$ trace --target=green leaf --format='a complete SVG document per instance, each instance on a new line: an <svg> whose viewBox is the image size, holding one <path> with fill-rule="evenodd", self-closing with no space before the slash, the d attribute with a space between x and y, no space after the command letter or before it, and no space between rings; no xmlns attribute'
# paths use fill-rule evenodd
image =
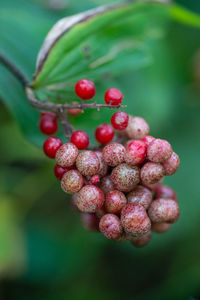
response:
<svg viewBox="0 0 200 300"><path fill-rule="evenodd" d="M199 15L184 8L178 5L174 4L174 5L169 6L169 11L173 19L177 21L186 25L189 25L195 27L200 28L200 17Z"/></svg>

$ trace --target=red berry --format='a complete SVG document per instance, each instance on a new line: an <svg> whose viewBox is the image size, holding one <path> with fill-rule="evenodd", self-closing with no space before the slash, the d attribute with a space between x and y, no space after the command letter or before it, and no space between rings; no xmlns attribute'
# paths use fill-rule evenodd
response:
<svg viewBox="0 0 200 300"><path fill-rule="evenodd" d="M169 198L175 200L177 200L177 196L174 190L167 186L165 186L161 185L161 186L156 187L154 191L154 197L155 199L160 198Z"/></svg>
<svg viewBox="0 0 200 300"><path fill-rule="evenodd" d="M99 231L99 221L100 221L98 217L94 214L90 213L81 213L81 221L84 228L88 230L95 231Z"/></svg>
<svg viewBox="0 0 200 300"><path fill-rule="evenodd" d="M117 89L115 88L111 88L107 90L104 96L105 103L109 105L120 105L122 102L123 97L123 93Z"/></svg>
<svg viewBox="0 0 200 300"><path fill-rule="evenodd" d="M72 169L69 167L63 167L57 164L56 164L54 168L54 173L57 179L58 178L60 180L61 180L62 176L68 171Z"/></svg>
<svg viewBox="0 0 200 300"><path fill-rule="evenodd" d="M134 140L136 141L129 142L126 148L125 157L124 156L126 163L133 165L140 164L145 160L146 156L147 148L146 144L142 141L138 140Z"/></svg>
<svg viewBox="0 0 200 300"><path fill-rule="evenodd" d="M41 112L40 116L43 117L43 116L53 118L51 119L56 119L57 117L57 115L55 113L51 112Z"/></svg>
<svg viewBox="0 0 200 300"><path fill-rule="evenodd" d="M179 157L174 151L171 156L168 160L163 163L164 171L166 176L168 176L172 175L176 172L179 167L180 161Z"/></svg>
<svg viewBox="0 0 200 300"><path fill-rule="evenodd" d="M57 150L61 147L62 143L62 142L59 138L55 137L51 137L47 138L43 145L43 149L45 154L50 158L55 158L55 157Z"/></svg>
<svg viewBox="0 0 200 300"><path fill-rule="evenodd" d="M97 141L102 144L106 144L110 142L113 139L114 135L114 131L112 127L108 124L102 124L100 125L96 128L95 135Z"/></svg>
<svg viewBox="0 0 200 300"><path fill-rule="evenodd" d="M93 82L87 79L82 79L77 82L75 86L75 92L78 97L84 100L88 100L93 98L95 96L96 90L95 86Z"/></svg>
<svg viewBox="0 0 200 300"><path fill-rule="evenodd" d="M152 194L150 190L146 188L141 185L138 185L134 190L130 192L127 196L128 203L134 203L142 205L146 210L150 205L152 201Z"/></svg>
<svg viewBox="0 0 200 300"><path fill-rule="evenodd" d="M158 139L154 139L149 145L147 151L147 156L149 160L153 162L160 163L164 162L170 158L172 154L173 151L171 146L166 140Z"/></svg>
<svg viewBox="0 0 200 300"><path fill-rule="evenodd" d="M92 176L90 180L91 184L95 185L99 183L100 181L100 176L99 175L95 175L93 176Z"/></svg>
<svg viewBox="0 0 200 300"><path fill-rule="evenodd" d="M81 108L70 108L66 110L68 114L72 116L76 116L80 115L83 111ZM77 102L72 102L72 104L80 104Z"/></svg>
<svg viewBox="0 0 200 300"><path fill-rule="evenodd" d="M111 123L114 129L115 128L117 130L122 130L127 129L125 128L129 125L128 124L129 117L127 113L123 111L120 111L116 112L116 113L112 115L111 119Z"/></svg>
<svg viewBox="0 0 200 300"><path fill-rule="evenodd" d="M48 135L52 135L56 133L58 129L58 123L57 125L56 115L52 113L42 113L42 115L40 119L39 125L40 131L44 134Z"/></svg>
<svg viewBox="0 0 200 300"><path fill-rule="evenodd" d="M149 145L155 138L151 136L144 136L142 139L143 143L144 142L148 147Z"/></svg>
<svg viewBox="0 0 200 300"><path fill-rule="evenodd" d="M80 131L76 131L72 134L71 138L71 142L80 150L86 149L88 147L89 143L89 137L86 132L79 130Z"/></svg>

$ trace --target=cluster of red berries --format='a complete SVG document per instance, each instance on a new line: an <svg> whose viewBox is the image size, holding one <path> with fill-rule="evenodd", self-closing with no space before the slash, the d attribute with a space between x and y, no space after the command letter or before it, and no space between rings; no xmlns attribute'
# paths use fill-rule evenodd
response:
<svg viewBox="0 0 200 300"><path fill-rule="evenodd" d="M101 145L94 151L87 149L89 145L89 137L85 131L75 131L71 136L70 142L64 143L57 137L49 137L44 143L44 151L47 156L56 160L54 171L57 178L61 180L61 187L65 193L72 194L72 203L81 213L81 219L84 226L88 229L102 232L106 238L121 241L130 240L132 244L139 247L148 243L151 237L151 231L159 233L166 232L169 228L179 217L179 208L175 192L169 187L162 185L163 178L175 173L179 166L179 158L167 141L149 136L149 126L143 118L134 116L129 116L124 112L119 111L112 116L111 121L112 126L105 124L98 126L95 132L95 137ZM91 99L95 94L95 86L90 80L80 80L75 87L76 94L83 100ZM40 123L40 130L46 134L54 134L57 129L56 115L49 113L42 113ZM117 106L121 104L124 95L118 90L111 88L105 94L105 103ZM113 129L119 130L118 141Z"/></svg>

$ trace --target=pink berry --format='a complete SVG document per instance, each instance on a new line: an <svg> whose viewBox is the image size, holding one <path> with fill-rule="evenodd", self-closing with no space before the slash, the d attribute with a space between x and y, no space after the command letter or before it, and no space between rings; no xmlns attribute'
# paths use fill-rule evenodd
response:
<svg viewBox="0 0 200 300"><path fill-rule="evenodd" d="M148 232L141 236L136 237L132 237L131 242L135 247L142 247L149 243L150 240L152 235L150 230L149 232Z"/></svg>
<svg viewBox="0 0 200 300"><path fill-rule="evenodd" d="M61 187L65 193L74 194L78 192L82 187L84 182L83 179L82 175L76 170L71 170L67 172L66 172L63 176L61 180Z"/></svg>
<svg viewBox="0 0 200 300"><path fill-rule="evenodd" d="M154 197L155 199L160 198L169 198L175 200L177 200L177 196L174 190L167 186L165 186L161 185L161 186L156 187L154 191Z"/></svg>
<svg viewBox="0 0 200 300"><path fill-rule="evenodd" d="M134 203L142 205L145 209L148 209L152 201L152 194L150 190L140 185L138 186L136 186L133 191L130 192L127 196L128 203Z"/></svg>
<svg viewBox="0 0 200 300"><path fill-rule="evenodd" d="M81 213L81 221L83 226L86 230L95 231L99 231L99 221L100 221L98 217L95 214L91 213Z"/></svg>
<svg viewBox="0 0 200 300"><path fill-rule="evenodd" d="M98 157L95 152L87 150L84 151L80 153L79 154L76 160L76 165L81 174L85 176L92 176L98 173L99 167L100 165Z"/></svg>
<svg viewBox="0 0 200 300"><path fill-rule="evenodd" d="M146 162L141 169L141 179L143 184L145 185L157 183L164 175L164 169L162 165L157 163L150 162Z"/></svg>
<svg viewBox="0 0 200 300"><path fill-rule="evenodd" d="M58 164L63 167L69 167L73 165L76 161L76 159L78 155L78 150L76 146L74 144L70 143L64 143L59 149L56 154L56 160L57 164Z"/></svg>
<svg viewBox="0 0 200 300"><path fill-rule="evenodd" d="M78 207L80 211L88 213L93 213L97 211L103 206L104 200L104 195L102 191L96 186L92 185L86 185L78 192L77 197L77 207Z"/></svg>
<svg viewBox="0 0 200 300"><path fill-rule="evenodd" d="M95 185L99 183L100 182L100 178L99 175L95 175L93 176L92 176L90 180L91 184Z"/></svg>
<svg viewBox="0 0 200 300"><path fill-rule="evenodd" d="M128 144L126 147L125 157L125 162L131 165L135 165L140 164L145 160L147 151L147 147L145 143L139 140L135 140L133 141L128 143Z"/></svg>
<svg viewBox="0 0 200 300"><path fill-rule="evenodd" d="M120 105L122 102L123 97L123 93L117 89L115 88L111 88L107 90L104 96L105 103L109 105Z"/></svg>
<svg viewBox="0 0 200 300"><path fill-rule="evenodd" d="M77 82L75 86L75 92L78 97L84 100L88 100L93 98L95 96L96 90L95 86L93 82L87 79L82 79Z"/></svg>
<svg viewBox="0 0 200 300"><path fill-rule="evenodd" d="M47 138L43 145L43 150L46 155L50 158L55 158L56 154L56 153L61 146L62 145L62 141L58 138L56 137L51 137Z"/></svg>
<svg viewBox="0 0 200 300"><path fill-rule="evenodd" d="M114 135L114 131L112 127L108 124L102 124L100 125L96 128L95 135L97 141L102 144L106 144L110 142L113 139Z"/></svg>
<svg viewBox="0 0 200 300"><path fill-rule="evenodd" d="M122 130L127 129L125 128L129 125L128 124L129 117L127 113L123 111L119 111L115 113L114 113L111 118L111 123L114 129L121 131Z"/></svg>
<svg viewBox="0 0 200 300"><path fill-rule="evenodd" d="M161 198L154 200L151 204L148 211L148 214L152 222L157 223L164 223L162 222L172 223L176 222L179 216L179 207L177 202L172 199L168 199Z"/></svg>
<svg viewBox="0 0 200 300"><path fill-rule="evenodd" d="M164 172L166 176L168 176L172 175L176 172L179 167L180 161L179 156L174 152L173 152L170 158L162 164L164 168Z"/></svg>
<svg viewBox="0 0 200 300"><path fill-rule="evenodd" d="M77 116L81 114L83 111L81 108L70 108L66 110L68 114L69 115L73 116ZM72 104L80 104L77 102L72 102Z"/></svg>
<svg viewBox="0 0 200 300"><path fill-rule="evenodd" d="M63 167L57 164L56 164L54 168L54 173L57 179L61 180L62 177L67 171L71 170L71 167Z"/></svg>
<svg viewBox="0 0 200 300"><path fill-rule="evenodd" d="M162 177L159 181L153 184L144 184L143 182L143 186L144 186L150 190L153 191L163 183L164 177Z"/></svg>
<svg viewBox="0 0 200 300"><path fill-rule="evenodd" d="M152 232L153 231L157 233L164 233L168 231L171 225L172 224L166 223L152 223L152 227L151 225Z"/></svg>
<svg viewBox="0 0 200 300"><path fill-rule="evenodd" d="M155 140L155 138L151 136L144 136L142 139L143 143L144 142L148 147L150 143L154 140Z"/></svg>
<svg viewBox="0 0 200 300"><path fill-rule="evenodd" d="M99 167L98 174L101 178L102 177L106 175L108 171L108 166L105 161L103 157L103 155L101 151L95 151L95 152L98 157L100 165Z"/></svg>
<svg viewBox="0 0 200 300"><path fill-rule="evenodd" d="M114 167L112 166L116 166L120 164L124 161L125 149L126 148L122 145L118 143L111 143L107 145L106 145L103 150L102 155L103 153L103 158L108 165Z"/></svg>
<svg viewBox="0 0 200 300"><path fill-rule="evenodd" d="M127 200L124 194L121 192L117 190L115 190L108 192L106 195L105 204L105 208L108 213L111 213L116 214L120 213L121 209L126 205L127 201Z"/></svg>
<svg viewBox="0 0 200 300"><path fill-rule="evenodd" d="M106 238L111 239L118 239L121 235L123 231L120 220L116 215L112 214L105 214L101 219L99 224L99 228L100 230Z"/></svg>
<svg viewBox="0 0 200 300"><path fill-rule="evenodd" d="M78 131L73 132L72 136L71 137L71 143L72 143L80 150L86 149L88 147L89 143L89 137L86 132L80 130Z"/></svg>
<svg viewBox="0 0 200 300"><path fill-rule="evenodd" d="M136 166L132 166L125 164L121 164L116 167L113 170L111 174L111 179L115 188L116 189L123 192L129 192L139 183L140 179L140 172L138 167Z"/></svg>
<svg viewBox="0 0 200 300"><path fill-rule="evenodd" d="M39 125L40 131L44 134L48 135L52 135L56 133L58 129L58 126L56 118L56 114L52 113L42 113L42 115L40 119Z"/></svg>
<svg viewBox="0 0 200 300"><path fill-rule="evenodd" d="M113 183L111 179L111 176L106 176L101 179L100 187L103 192L104 193L106 194L111 191L115 189Z"/></svg>
<svg viewBox="0 0 200 300"><path fill-rule="evenodd" d="M129 138L132 139L141 139L145 136L148 135L149 131L149 126L145 120L143 118L139 117L135 117L129 116L129 120L128 125L125 131Z"/></svg>
<svg viewBox="0 0 200 300"><path fill-rule="evenodd" d="M171 157L173 151L171 146L166 140L158 139L154 139L149 145L147 149L147 156L150 161L154 162L161 163L167 160Z"/></svg>
<svg viewBox="0 0 200 300"><path fill-rule="evenodd" d="M137 236L144 234L149 231L151 227L151 223L149 218L144 207L138 204L133 203L129 203L131 204L128 204L122 209L121 214L121 222L124 229L126 233Z"/></svg>

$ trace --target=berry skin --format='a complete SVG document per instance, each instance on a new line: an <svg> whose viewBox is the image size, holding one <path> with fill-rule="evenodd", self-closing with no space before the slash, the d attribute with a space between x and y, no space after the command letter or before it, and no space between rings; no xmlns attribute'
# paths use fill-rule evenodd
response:
<svg viewBox="0 0 200 300"><path fill-rule="evenodd" d="M136 166L130 166L126 164L121 164L114 168L111 174L111 179L115 188L116 189L123 192L129 192L139 183L140 179L140 172L138 167Z"/></svg>
<svg viewBox="0 0 200 300"><path fill-rule="evenodd" d="M56 153L61 146L62 146L62 142L59 138L55 137L51 137L47 138L43 145L43 150L46 155L50 158L55 158L56 154Z"/></svg>
<svg viewBox="0 0 200 300"><path fill-rule="evenodd" d="M129 125L128 124L129 117L127 113L123 111L120 111L116 112L116 113L112 115L111 119L111 123L114 129L121 131L122 130L127 129L125 128Z"/></svg>
<svg viewBox="0 0 200 300"><path fill-rule="evenodd" d="M86 132L79 130L80 131L75 131L71 136L71 143L72 143L80 150L86 149L88 147L89 143L89 137Z"/></svg>
<svg viewBox="0 0 200 300"><path fill-rule="evenodd" d="M147 156L150 161L154 162L161 163L167 160L171 157L173 151L171 146L166 140L158 139L154 139L149 145L147 149Z"/></svg>
<svg viewBox="0 0 200 300"><path fill-rule="evenodd" d="M164 172L166 176L169 176L174 174L177 170L179 166L180 162L179 156L174 152L173 152L170 158L162 164L164 168Z"/></svg>
<svg viewBox="0 0 200 300"><path fill-rule="evenodd" d="M95 133L95 137L98 142L102 144L106 144L110 142L111 142L112 138L113 140L114 135L114 131L112 127L108 124L103 124L99 125L96 129Z"/></svg>
<svg viewBox="0 0 200 300"><path fill-rule="evenodd" d="M125 147L122 145L118 143L113 143L106 145L103 150L102 154L105 161L108 165L113 167L118 165L122 163L124 160L125 151Z"/></svg>
<svg viewBox="0 0 200 300"><path fill-rule="evenodd" d="M103 158L103 155L101 151L95 151L95 152L98 157L100 165L99 167L98 174L101 178L102 177L106 175L108 171L108 166Z"/></svg>
<svg viewBox="0 0 200 300"><path fill-rule="evenodd" d="M114 190L115 189L113 183L111 179L111 176L106 176L101 179L100 187L104 194L108 194L107 193Z"/></svg>
<svg viewBox="0 0 200 300"><path fill-rule="evenodd" d="M149 131L149 126L148 124L143 118L139 117L135 117L129 116L129 120L127 128L125 130L126 133L130 139L141 139L145 136L148 135Z"/></svg>
<svg viewBox="0 0 200 300"><path fill-rule="evenodd" d="M117 89L115 88L111 88L107 90L104 96L105 103L109 105L121 105L123 97L123 93Z"/></svg>
<svg viewBox="0 0 200 300"><path fill-rule="evenodd" d="M142 141L138 140L134 140L134 141L128 143L127 147L126 145L126 150L124 158L125 158L125 162L128 164L133 165L141 164L145 159L146 158L147 148L146 144Z"/></svg>
<svg viewBox="0 0 200 300"><path fill-rule="evenodd" d="M86 150L80 153L79 154L76 160L76 165L81 174L85 176L92 176L97 174L99 169L100 164L99 161L98 157L95 152L89 151L90 150Z"/></svg>
<svg viewBox="0 0 200 300"><path fill-rule="evenodd" d="M120 220L116 215L112 214L105 214L101 219L99 224L99 228L102 233L106 238L111 239L117 239L121 236L123 231L122 226Z"/></svg>
<svg viewBox="0 0 200 300"><path fill-rule="evenodd" d="M99 175L95 175L93 176L92 176L90 180L91 184L95 185L99 183L100 182L100 178Z"/></svg>
<svg viewBox="0 0 200 300"><path fill-rule="evenodd" d="M168 223L152 223L151 229L153 229L151 230L157 233L164 233L168 231L171 225Z"/></svg>
<svg viewBox="0 0 200 300"><path fill-rule="evenodd" d="M132 245L134 245L136 247L142 247L149 243L150 240L152 235L150 230L149 232L148 232L141 236L137 237L132 237L131 240Z"/></svg>
<svg viewBox="0 0 200 300"><path fill-rule="evenodd" d="M122 209L121 214L121 222L125 232L134 236L139 236L144 234L150 230L151 226L151 222L148 216L144 207L138 204L131 203L129 204L128 204Z"/></svg>
<svg viewBox="0 0 200 300"><path fill-rule="evenodd" d="M175 200L177 200L177 196L174 190L167 186L158 186L154 191L154 197L155 199L160 198L169 198Z"/></svg>
<svg viewBox="0 0 200 300"><path fill-rule="evenodd" d="M168 199L160 198L155 200L151 203L151 204L148 211L148 214L152 222L157 223L164 223L162 222L172 223L176 222L179 216L179 207L177 203L177 202L172 199Z"/></svg>
<svg viewBox="0 0 200 300"><path fill-rule="evenodd" d="M42 115L40 119L39 125L40 131L44 134L48 135L52 135L56 133L58 129L58 123L57 125L56 115L52 113L42 113Z"/></svg>
<svg viewBox="0 0 200 300"><path fill-rule="evenodd" d="M93 98L95 96L96 90L95 86L93 82L87 79L82 79L77 82L75 86L75 92L78 97L84 100L89 100Z"/></svg>
<svg viewBox="0 0 200 300"><path fill-rule="evenodd" d="M145 209L148 209L152 201L152 194L150 190L140 185L134 189L134 190L130 192L127 196L128 203L134 203L142 205Z"/></svg>
<svg viewBox="0 0 200 300"><path fill-rule="evenodd" d="M77 116L81 114L83 111L81 108L70 108L66 110L68 114L69 115L73 116ZM78 104L78 102L72 102L72 104Z"/></svg>
<svg viewBox="0 0 200 300"><path fill-rule="evenodd" d="M86 230L95 231L99 231L99 221L100 221L98 217L94 214L88 213L81 213L81 221L83 226Z"/></svg>
<svg viewBox="0 0 200 300"><path fill-rule="evenodd" d="M164 177L162 177L159 181L153 184L143 184L143 186L144 186L150 190L153 191L163 183Z"/></svg>
<svg viewBox="0 0 200 300"><path fill-rule="evenodd" d="M75 162L78 155L78 150L76 146L74 144L70 143L64 143L59 149L56 154L56 160L57 164L58 164L63 167L68 167L73 166Z"/></svg>
<svg viewBox="0 0 200 300"><path fill-rule="evenodd" d="M142 139L143 143L144 142L148 147L150 143L154 140L155 140L155 138L151 136L144 136Z"/></svg>
<svg viewBox="0 0 200 300"><path fill-rule="evenodd" d="M121 192L117 190L115 190L108 192L106 195L105 204L105 208L108 213L119 214L122 208L127 204L127 200L124 194Z"/></svg>
<svg viewBox="0 0 200 300"><path fill-rule="evenodd" d="M72 169L70 167L66 168L68 167L63 167L57 164L56 164L54 168L54 173L57 179L61 180L62 176L68 171Z"/></svg>
<svg viewBox="0 0 200 300"><path fill-rule="evenodd" d="M141 169L141 179L143 184L145 185L154 184L156 183L163 178L164 174L164 169L162 165L157 163L150 162L146 162Z"/></svg>
<svg viewBox="0 0 200 300"><path fill-rule="evenodd" d="M80 211L88 213L93 213L97 211L103 206L104 200L104 195L102 191L96 186L92 185L86 185L78 192L77 197L77 207L78 207Z"/></svg>
<svg viewBox="0 0 200 300"><path fill-rule="evenodd" d="M61 180L61 187L65 193L74 194L78 192L82 187L84 183L84 181L82 175L76 170L71 170L67 172L63 175L63 176Z"/></svg>

